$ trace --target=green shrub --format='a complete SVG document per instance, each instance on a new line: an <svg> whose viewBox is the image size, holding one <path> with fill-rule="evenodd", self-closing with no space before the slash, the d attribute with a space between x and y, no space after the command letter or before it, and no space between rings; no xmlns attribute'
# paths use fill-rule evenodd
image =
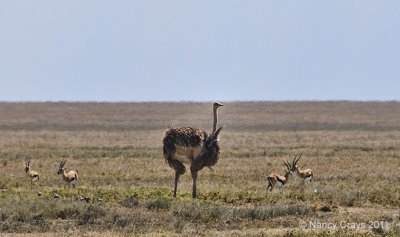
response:
<svg viewBox="0 0 400 237"><path fill-rule="evenodd" d="M304 205L291 205L273 204L261 208L257 207L251 208L238 208L233 210L233 216L241 218L255 220L253 219L258 219L263 220L276 217L293 215L296 216L310 216L314 215L314 211L308 206Z"/></svg>
<svg viewBox="0 0 400 237"><path fill-rule="evenodd" d="M101 206L90 205L85 212L80 215L78 222L80 225L93 224L95 223L96 219L102 216L106 213L104 208L100 207Z"/></svg>
<svg viewBox="0 0 400 237"><path fill-rule="evenodd" d="M153 210L151 209L160 210L169 210L171 206L171 201L166 199L154 199L156 200L151 200L147 201L145 205L147 209Z"/></svg>

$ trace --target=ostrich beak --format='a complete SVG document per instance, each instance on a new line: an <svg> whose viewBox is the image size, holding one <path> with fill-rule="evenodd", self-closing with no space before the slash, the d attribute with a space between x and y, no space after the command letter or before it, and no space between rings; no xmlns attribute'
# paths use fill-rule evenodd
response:
<svg viewBox="0 0 400 237"><path fill-rule="evenodd" d="M223 104L218 102L216 102L215 101L214 106L219 107L223 106Z"/></svg>

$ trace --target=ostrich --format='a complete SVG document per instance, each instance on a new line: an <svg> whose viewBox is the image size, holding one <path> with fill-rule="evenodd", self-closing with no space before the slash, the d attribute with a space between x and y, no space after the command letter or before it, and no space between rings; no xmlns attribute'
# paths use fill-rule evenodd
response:
<svg viewBox="0 0 400 237"><path fill-rule="evenodd" d="M175 178L173 196L176 197L177 187L180 176L185 173L186 168L182 163L186 163L190 165L190 169L193 181L192 197L196 199L196 182L198 173L202 168L214 166L218 161L220 152L220 148L218 142L218 137L222 127L217 128L218 116L217 109L223 105L217 102L213 104L213 130L210 135L206 131L195 128L189 127L173 128L171 125L165 133L163 140L163 154L165 159L169 166L175 170Z"/></svg>

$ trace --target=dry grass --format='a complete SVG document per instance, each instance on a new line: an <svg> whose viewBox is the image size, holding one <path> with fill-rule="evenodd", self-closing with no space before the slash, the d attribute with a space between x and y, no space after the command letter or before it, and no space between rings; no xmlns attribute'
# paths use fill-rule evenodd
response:
<svg viewBox="0 0 400 237"><path fill-rule="evenodd" d="M279 235L290 236L310 236L399 235L399 219L400 191L398 169L400 165L400 102L249 102L245 103L227 103L220 111L220 121L225 127L221 136L222 157L213 172L207 169L200 171L198 184L199 200L191 200L191 177L187 174L182 177L178 189L178 199L172 199L173 172L164 161L161 141L166 127L172 121L176 127L190 125L211 130L212 116L210 103L0 103L0 173L4 175L0 181L0 233L32 233L32 235L60 235L67 233L90 236L170 235L189 236L198 235L241 236ZM276 190L272 193L266 193L266 176L272 171L283 172L282 159L303 153L302 165L315 170L315 182L307 184L305 192L300 191L298 178L292 177L282 195ZM299 222L314 221L340 223L341 221L363 223L382 221L389 224L389 228L327 229L298 229ZM65 189L56 171L61 160L67 160L66 169L78 169L80 177L77 189ZM32 159L32 168L41 173L40 187L31 187L23 172L23 160ZM54 199L56 193L60 198Z"/></svg>

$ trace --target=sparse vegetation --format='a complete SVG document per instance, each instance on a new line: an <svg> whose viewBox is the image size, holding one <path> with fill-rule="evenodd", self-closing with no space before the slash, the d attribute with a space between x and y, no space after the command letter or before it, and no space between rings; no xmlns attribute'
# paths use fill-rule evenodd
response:
<svg viewBox="0 0 400 237"><path fill-rule="evenodd" d="M222 150L221 157L213 172L204 168L199 177L198 201L191 198L191 176L186 174L181 177L176 200L172 198L174 172L164 161L161 138L169 123L179 126L191 125L211 130L209 103L0 103L0 171L2 175L0 182L0 233L29 233L33 236L60 235L66 232L76 235L99 236L129 236L133 235L186 236L200 235L209 236L365 236L400 236L399 220L400 191L398 171L400 164L400 102L266 102L250 103L225 103L224 111L220 114L220 124L225 126L220 143ZM268 194L266 178L270 172L283 172L282 160L296 154L304 154L300 163L314 172L313 185L307 183L304 193L299 189L299 178L291 177L283 195L277 189ZM373 228L346 229L311 228L299 229L299 222L316 221L325 222L367 223L373 221L384 221L388 226ZM60 177L56 174L60 160L68 160L68 169L78 169L79 183L76 189L65 187ZM34 160L35 168L41 175L39 186L31 185L24 171L24 160Z"/></svg>

